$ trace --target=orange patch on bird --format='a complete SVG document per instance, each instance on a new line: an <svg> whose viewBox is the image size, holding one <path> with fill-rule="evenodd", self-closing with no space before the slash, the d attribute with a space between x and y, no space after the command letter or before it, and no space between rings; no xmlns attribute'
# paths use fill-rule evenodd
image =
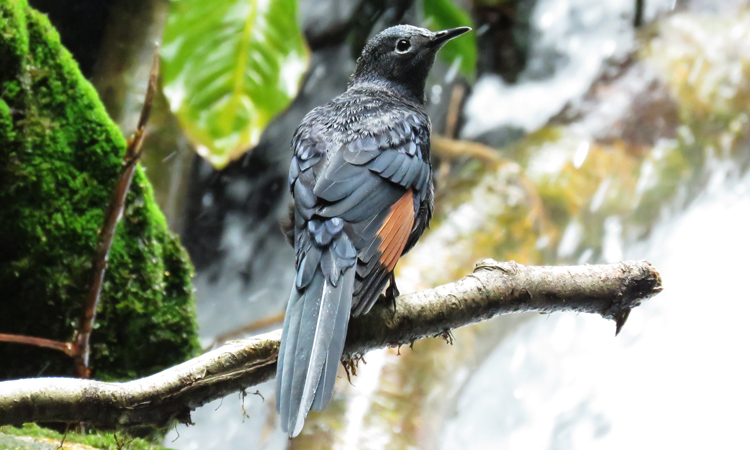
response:
<svg viewBox="0 0 750 450"><path fill-rule="evenodd" d="M378 232L377 236L381 239L381 243L378 249L381 253L380 262L386 266L388 271L392 271L395 267L398 260L402 254L413 227L415 217L414 214L413 191L410 189L392 206L389 214L386 218Z"/></svg>

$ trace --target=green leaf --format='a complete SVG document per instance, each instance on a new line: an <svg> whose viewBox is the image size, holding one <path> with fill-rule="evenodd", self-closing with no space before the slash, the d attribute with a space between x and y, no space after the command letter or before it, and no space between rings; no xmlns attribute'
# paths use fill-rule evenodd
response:
<svg viewBox="0 0 750 450"><path fill-rule="evenodd" d="M297 21L297 0L172 0L169 12L162 51L164 91L187 136L191 139L200 154L217 167L222 167L257 143L263 130L273 117L285 109L297 93L301 78L308 65L309 53Z"/></svg>
<svg viewBox="0 0 750 450"><path fill-rule="evenodd" d="M423 0L423 8L426 21L426 27L432 31L436 31L463 26L473 26L469 14L451 0ZM475 74L477 55L477 45L475 32L470 32L450 41L440 50L439 56L449 64L459 64L459 71L472 80Z"/></svg>

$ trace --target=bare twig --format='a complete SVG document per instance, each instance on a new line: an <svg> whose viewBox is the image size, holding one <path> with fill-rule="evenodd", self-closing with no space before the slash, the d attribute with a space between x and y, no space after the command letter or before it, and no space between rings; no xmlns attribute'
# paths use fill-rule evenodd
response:
<svg viewBox="0 0 750 450"><path fill-rule="evenodd" d="M500 164L505 161L497 154L497 151L492 148L482 144L474 142L449 139L433 135L431 138L431 150L438 156L450 159L455 159L465 157L475 158L493 164Z"/></svg>
<svg viewBox="0 0 750 450"><path fill-rule="evenodd" d="M456 136L460 111L465 94L466 89L461 83L454 86L451 94L451 98L446 118L446 123L444 136L449 139L454 139Z"/></svg>
<svg viewBox="0 0 750 450"><path fill-rule="evenodd" d="M639 28L643 25L645 2L645 0L635 0L634 17L633 21L633 25L635 28Z"/></svg>
<svg viewBox="0 0 750 450"><path fill-rule="evenodd" d="M75 350L72 343L64 342L35 337L21 335L7 334L0 333L0 342L4 342L24 344L61 351L69 356L74 356Z"/></svg>
<svg viewBox="0 0 750 450"><path fill-rule="evenodd" d="M449 105L446 117L445 131L443 136L448 139L454 139L456 136L460 110L465 93L465 86L458 84L453 88ZM438 155L443 156L440 160L437 172L436 183L436 191L440 192L444 189L451 167L451 163L452 157L448 155L440 155L435 147L435 137L431 138L433 150Z"/></svg>
<svg viewBox="0 0 750 450"><path fill-rule="evenodd" d="M104 216L104 222L100 231L98 242L94 257L94 277L90 286L83 314L73 343L75 371L80 378L88 378L90 374L89 362L90 352L90 336L93 331L109 254L119 221L124 211L125 201L141 152L145 129L150 113L157 82L159 67L158 46L154 56L146 95L137 128L135 132L128 142L121 171L114 188L111 199Z"/></svg>
<svg viewBox="0 0 750 450"><path fill-rule="evenodd" d="M215 338L213 343L208 349L204 349L205 352L220 345L231 339L236 339L245 336L250 333L282 323L284 321L285 313L281 312L272 316L257 320L241 327L219 335Z"/></svg>
<svg viewBox="0 0 750 450"><path fill-rule="evenodd" d="M351 320L344 352L347 359L357 358L371 349L409 344L424 337L441 336L452 329L508 313L527 311L573 311L599 314L616 322L618 330L622 327L630 310L662 290L661 279L655 268L645 261L601 265L562 267L533 267L487 260L478 264L473 273L453 283L397 298L395 314L388 307L378 304L369 313ZM70 378L38 378L0 382L0 425L38 421L51 422L87 422L110 427L149 424L164 426L174 419L184 423L190 423L190 411L208 402L271 379L274 375L281 331L277 330L256 337L230 342L220 348L152 376L124 383L110 383Z"/></svg>

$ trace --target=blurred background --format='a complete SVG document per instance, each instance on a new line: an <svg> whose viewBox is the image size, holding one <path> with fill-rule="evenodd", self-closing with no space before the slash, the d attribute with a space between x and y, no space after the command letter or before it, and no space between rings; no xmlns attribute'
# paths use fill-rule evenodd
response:
<svg viewBox="0 0 750 450"><path fill-rule="evenodd" d="M308 111L344 91L355 60L367 39L389 25L408 23L438 29L470 24L475 31L445 47L428 83L427 96L432 123L437 209L431 229L396 269L401 293L441 285L469 273L479 259L513 260L525 264L583 264L647 258L661 271L666 291L633 312L619 337L614 337L615 325L596 316L517 314L457 330L452 347L440 339L419 341L414 347L370 352L351 384L340 378L329 409L310 415L300 438L288 442L276 423L272 381L258 387L258 395L231 396L195 411L191 427L180 425L168 434L164 445L178 449L424 449L749 448L750 397L746 318L750 312L750 296L744 284L750 243L750 3L745 0L193 0L30 0L30 5L46 12L124 133L131 134L140 111L155 41L162 42L162 79L148 131L143 162L171 228L180 234L196 267L197 309L203 348L279 327L293 276L293 253L280 232L278 219L286 215L289 144L296 125Z"/></svg>

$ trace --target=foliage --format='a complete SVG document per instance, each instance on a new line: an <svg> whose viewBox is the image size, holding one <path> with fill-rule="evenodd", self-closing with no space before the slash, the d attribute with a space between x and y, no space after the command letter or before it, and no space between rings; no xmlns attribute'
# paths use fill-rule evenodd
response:
<svg viewBox="0 0 750 450"><path fill-rule="evenodd" d="M428 28L435 31L464 26L472 26L470 15L451 0L423 0L423 8ZM449 64L454 64L458 59L459 71L473 80L475 73L477 58L477 41L475 32L471 32L449 42L444 47L438 54Z"/></svg>
<svg viewBox="0 0 750 450"><path fill-rule="evenodd" d="M0 427L0 450L7 448L12 448L15 450L16 447L6 447L2 439L3 435L23 437L31 437L38 442L45 442L54 443L55 448L59 448L64 439L65 446L61 450L69 449L69 443L75 443L87 445L98 449L109 450L118 450L121 448L128 450L162 450L162 447L155 446L147 441L142 439L125 436L117 436L113 434L97 432L90 434L82 434L70 431L64 435L58 432L32 424L25 424L19 428L8 426L4 426Z"/></svg>
<svg viewBox="0 0 750 450"><path fill-rule="evenodd" d="M257 143L264 128L277 114L284 110L296 95L301 78L308 65L308 51L297 22L297 0L217 0L209 2L201 0L178 0L172 2L165 31L162 51L164 91L185 132L197 147L200 154L216 166L220 168Z"/></svg>
<svg viewBox="0 0 750 450"><path fill-rule="evenodd" d="M104 211L120 169L126 143L115 124L107 116L92 86L83 78L69 53L61 46L58 35L45 16L28 7L26 0L7 0L0 4L0 111L0 251L0 291L3 297L0 331L66 341L72 337L85 300L85 292L92 276L92 257ZM192 267L176 238L167 229L164 217L154 202L152 190L142 170L137 170L127 200L127 206L111 251L96 328L92 336L92 376L102 379L122 379L147 375L185 360L199 350L191 285ZM21 345L0 343L0 379L45 375L70 375L73 362L60 352Z"/></svg>

